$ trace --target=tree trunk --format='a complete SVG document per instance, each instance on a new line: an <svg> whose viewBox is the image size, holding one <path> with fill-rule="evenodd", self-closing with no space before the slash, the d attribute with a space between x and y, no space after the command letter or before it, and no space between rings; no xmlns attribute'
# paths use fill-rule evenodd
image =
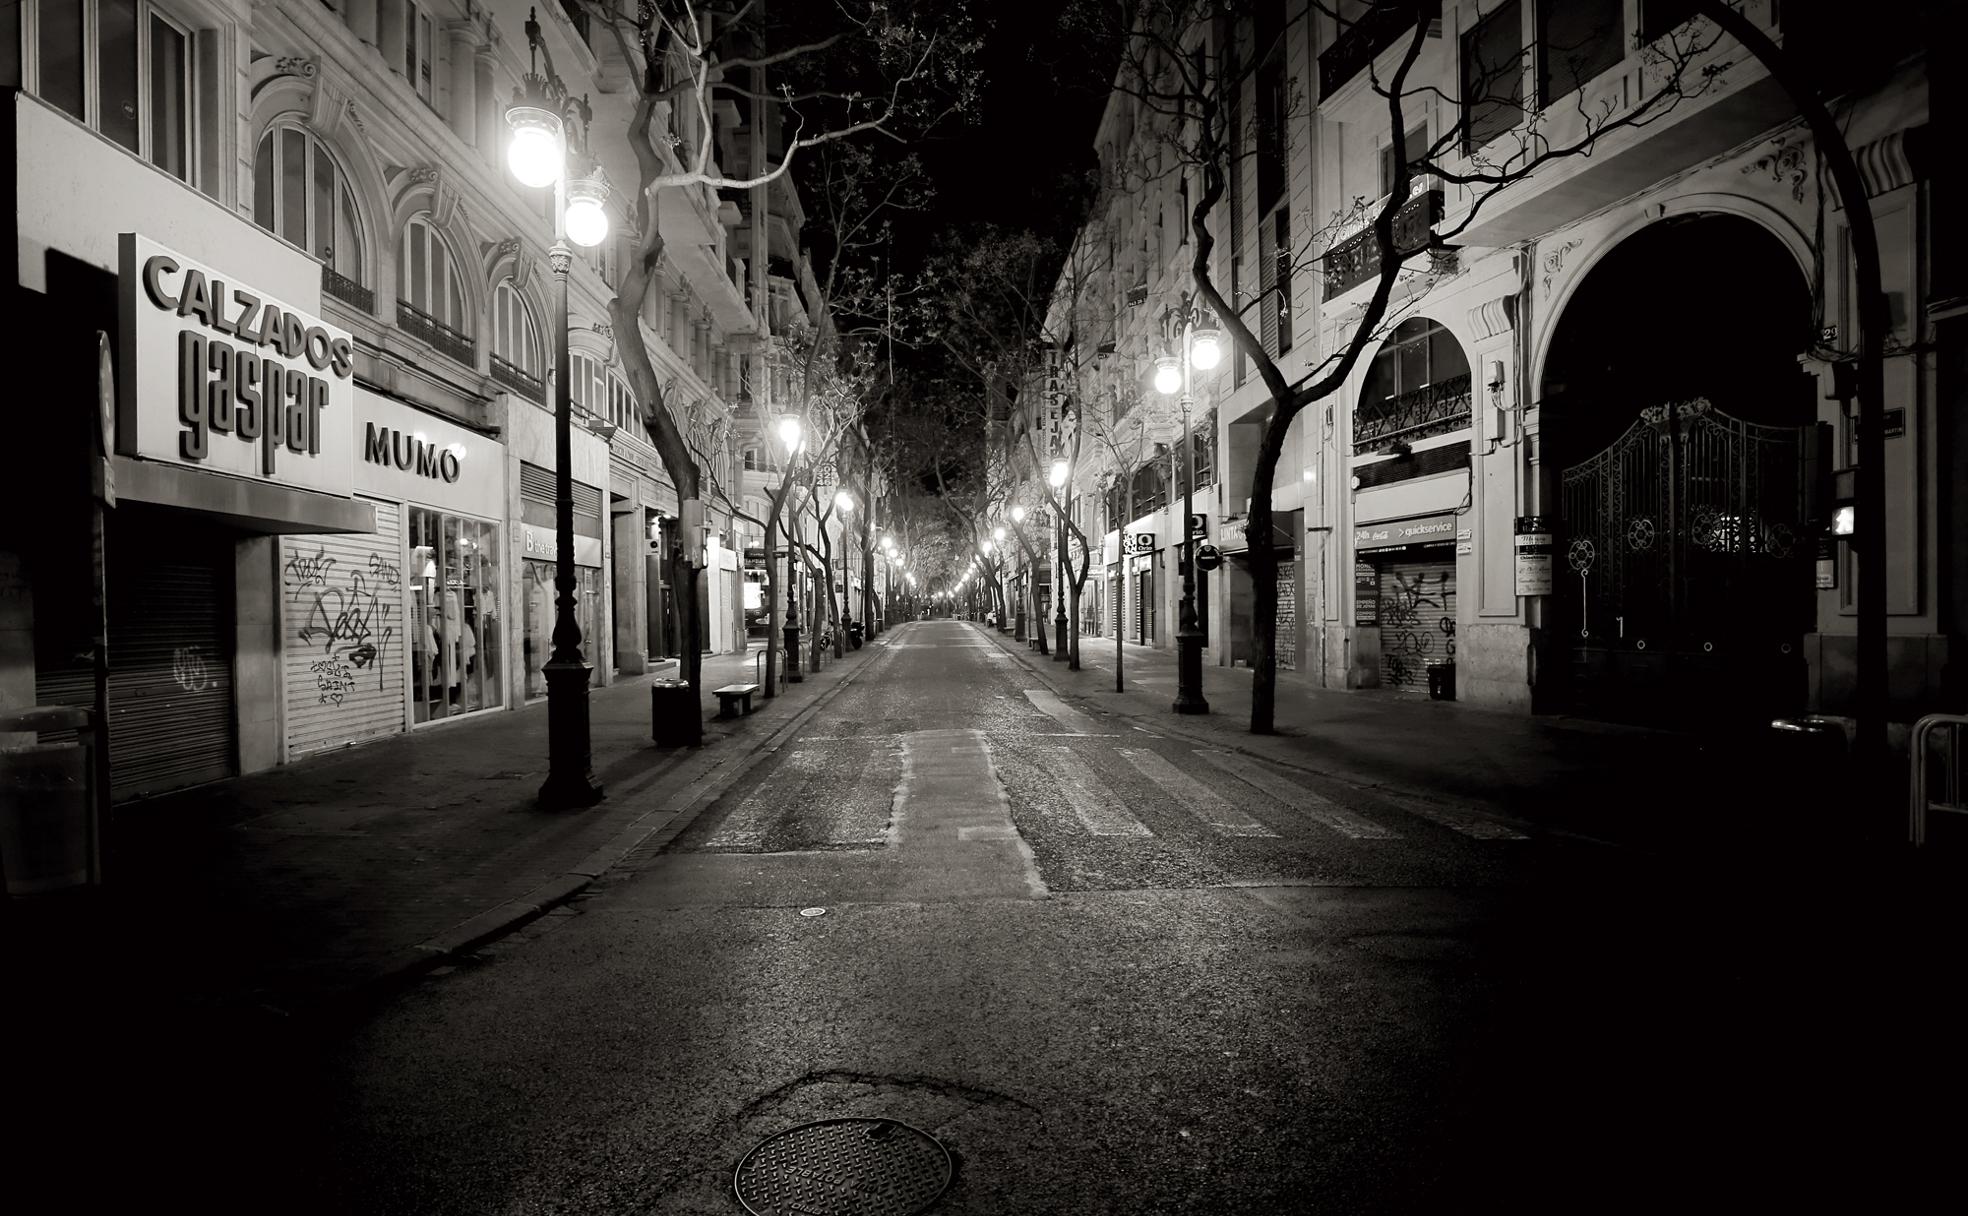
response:
<svg viewBox="0 0 1968 1216"><path fill-rule="evenodd" d="M1252 615L1253 669L1250 731L1254 734L1275 734L1277 594L1278 557L1273 545L1273 481L1290 419L1288 415L1281 426L1276 420L1266 428L1254 470L1247 538L1253 585ZM1274 409L1284 410L1274 402Z"/></svg>
<svg viewBox="0 0 1968 1216"><path fill-rule="evenodd" d="M773 520L768 519L764 535L766 550L765 564L767 577L762 587L767 609L767 628L765 642L764 686L762 692L767 699L777 696L778 677L781 660L781 632L784 623L777 583L777 574L773 541L777 528Z"/></svg>

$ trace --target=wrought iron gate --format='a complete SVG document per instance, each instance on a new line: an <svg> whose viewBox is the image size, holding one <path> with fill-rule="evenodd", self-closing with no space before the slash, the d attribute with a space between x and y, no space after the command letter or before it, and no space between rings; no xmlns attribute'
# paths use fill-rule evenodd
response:
<svg viewBox="0 0 1968 1216"><path fill-rule="evenodd" d="M1805 675L1800 643L1812 620L1811 562L1803 465L1806 428L1764 425L1733 418L1701 399L1647 408L1619 439L1595 456L1563 471L1561 496L1566 564L1557 577L1572 580L1571 663L1575 709L1596 715L1642 720L1677 720L1792 711L1801 707Z"/></svg>

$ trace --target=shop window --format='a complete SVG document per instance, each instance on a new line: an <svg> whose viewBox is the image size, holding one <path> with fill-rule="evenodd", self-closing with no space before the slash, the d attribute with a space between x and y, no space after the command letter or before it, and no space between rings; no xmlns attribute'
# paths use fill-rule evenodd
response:
<svg viewBox="0 0 1968 1216"><path fill-rule="evenodd" d="M498 526L414 506L410 510L410 565L406 572L410 602L413 717L419 723L495 707L503 704L502 642L504 623L500 606L502 562Z"/></svg>
<svg viewBox="0 0 1968 1216"><path fill-rule="evenodd" d="M1500 135L1515 128L1523 120L1523 33L1519 0L1510 0L1494 10L1461 38L1461 96L1465 149L1473 154Z"/></svg>
<svg viewBox="0 0 1968 1216"><path fill-rule="evenodd" d="M262 227L320 259L331 270L357 283L363 281L363 248L358 214L347 176L323 143L310 133L296 126L276 125L261 137L255 159L254 220Z"/></svg>
<svg viewBox="0 0 1968 1216"><path fill-rule="evenodd" d="M21 87L182 180L189 181L192 156L190 34L188 28L145 0L19 0L5 6L4 42L0 42L0 86Z"/></svg>
<svg viewBox="0 0 1968 1216"><path fill-rule="evenodd" d="M409 220L404 230L398 268L398 294L400 304L407 304L430 320L460 336L468 336L470 327L458 260L443 237L425 216Z"/></svg>

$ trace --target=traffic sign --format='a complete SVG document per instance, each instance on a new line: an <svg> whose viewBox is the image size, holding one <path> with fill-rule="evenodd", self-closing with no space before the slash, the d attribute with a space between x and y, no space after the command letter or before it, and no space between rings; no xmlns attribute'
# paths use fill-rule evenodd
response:
<svg viewBox="0 0 1968 1216"><path fill-rule="evenodd" d="M1219 568L1222 562L1222 553L1213 545L1204 544L1197 547L1196 562L1199 569L1206 572L1213 571Z"/></svg>

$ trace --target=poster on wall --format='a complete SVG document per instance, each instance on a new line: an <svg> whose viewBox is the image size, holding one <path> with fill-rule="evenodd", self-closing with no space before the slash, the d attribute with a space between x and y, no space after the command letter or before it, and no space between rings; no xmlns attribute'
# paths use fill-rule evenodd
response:
<svg viewBox="0 0 1968 1216"><path fill-rule="evenodd" d="M1370 562L1358 562L1355 569L1354 625L1359 626L1377 626L1379 622L1379 602L1377 569Z"/></svg>
<svg viewBox="0 0 1968 1216"><path fill-rule="evenodd" d="M1553 537L1543 516L1521 516L1515 520L1514 553L1515 595L1520 596L1550 595L1553 590L1552 553Z"/></svg>

